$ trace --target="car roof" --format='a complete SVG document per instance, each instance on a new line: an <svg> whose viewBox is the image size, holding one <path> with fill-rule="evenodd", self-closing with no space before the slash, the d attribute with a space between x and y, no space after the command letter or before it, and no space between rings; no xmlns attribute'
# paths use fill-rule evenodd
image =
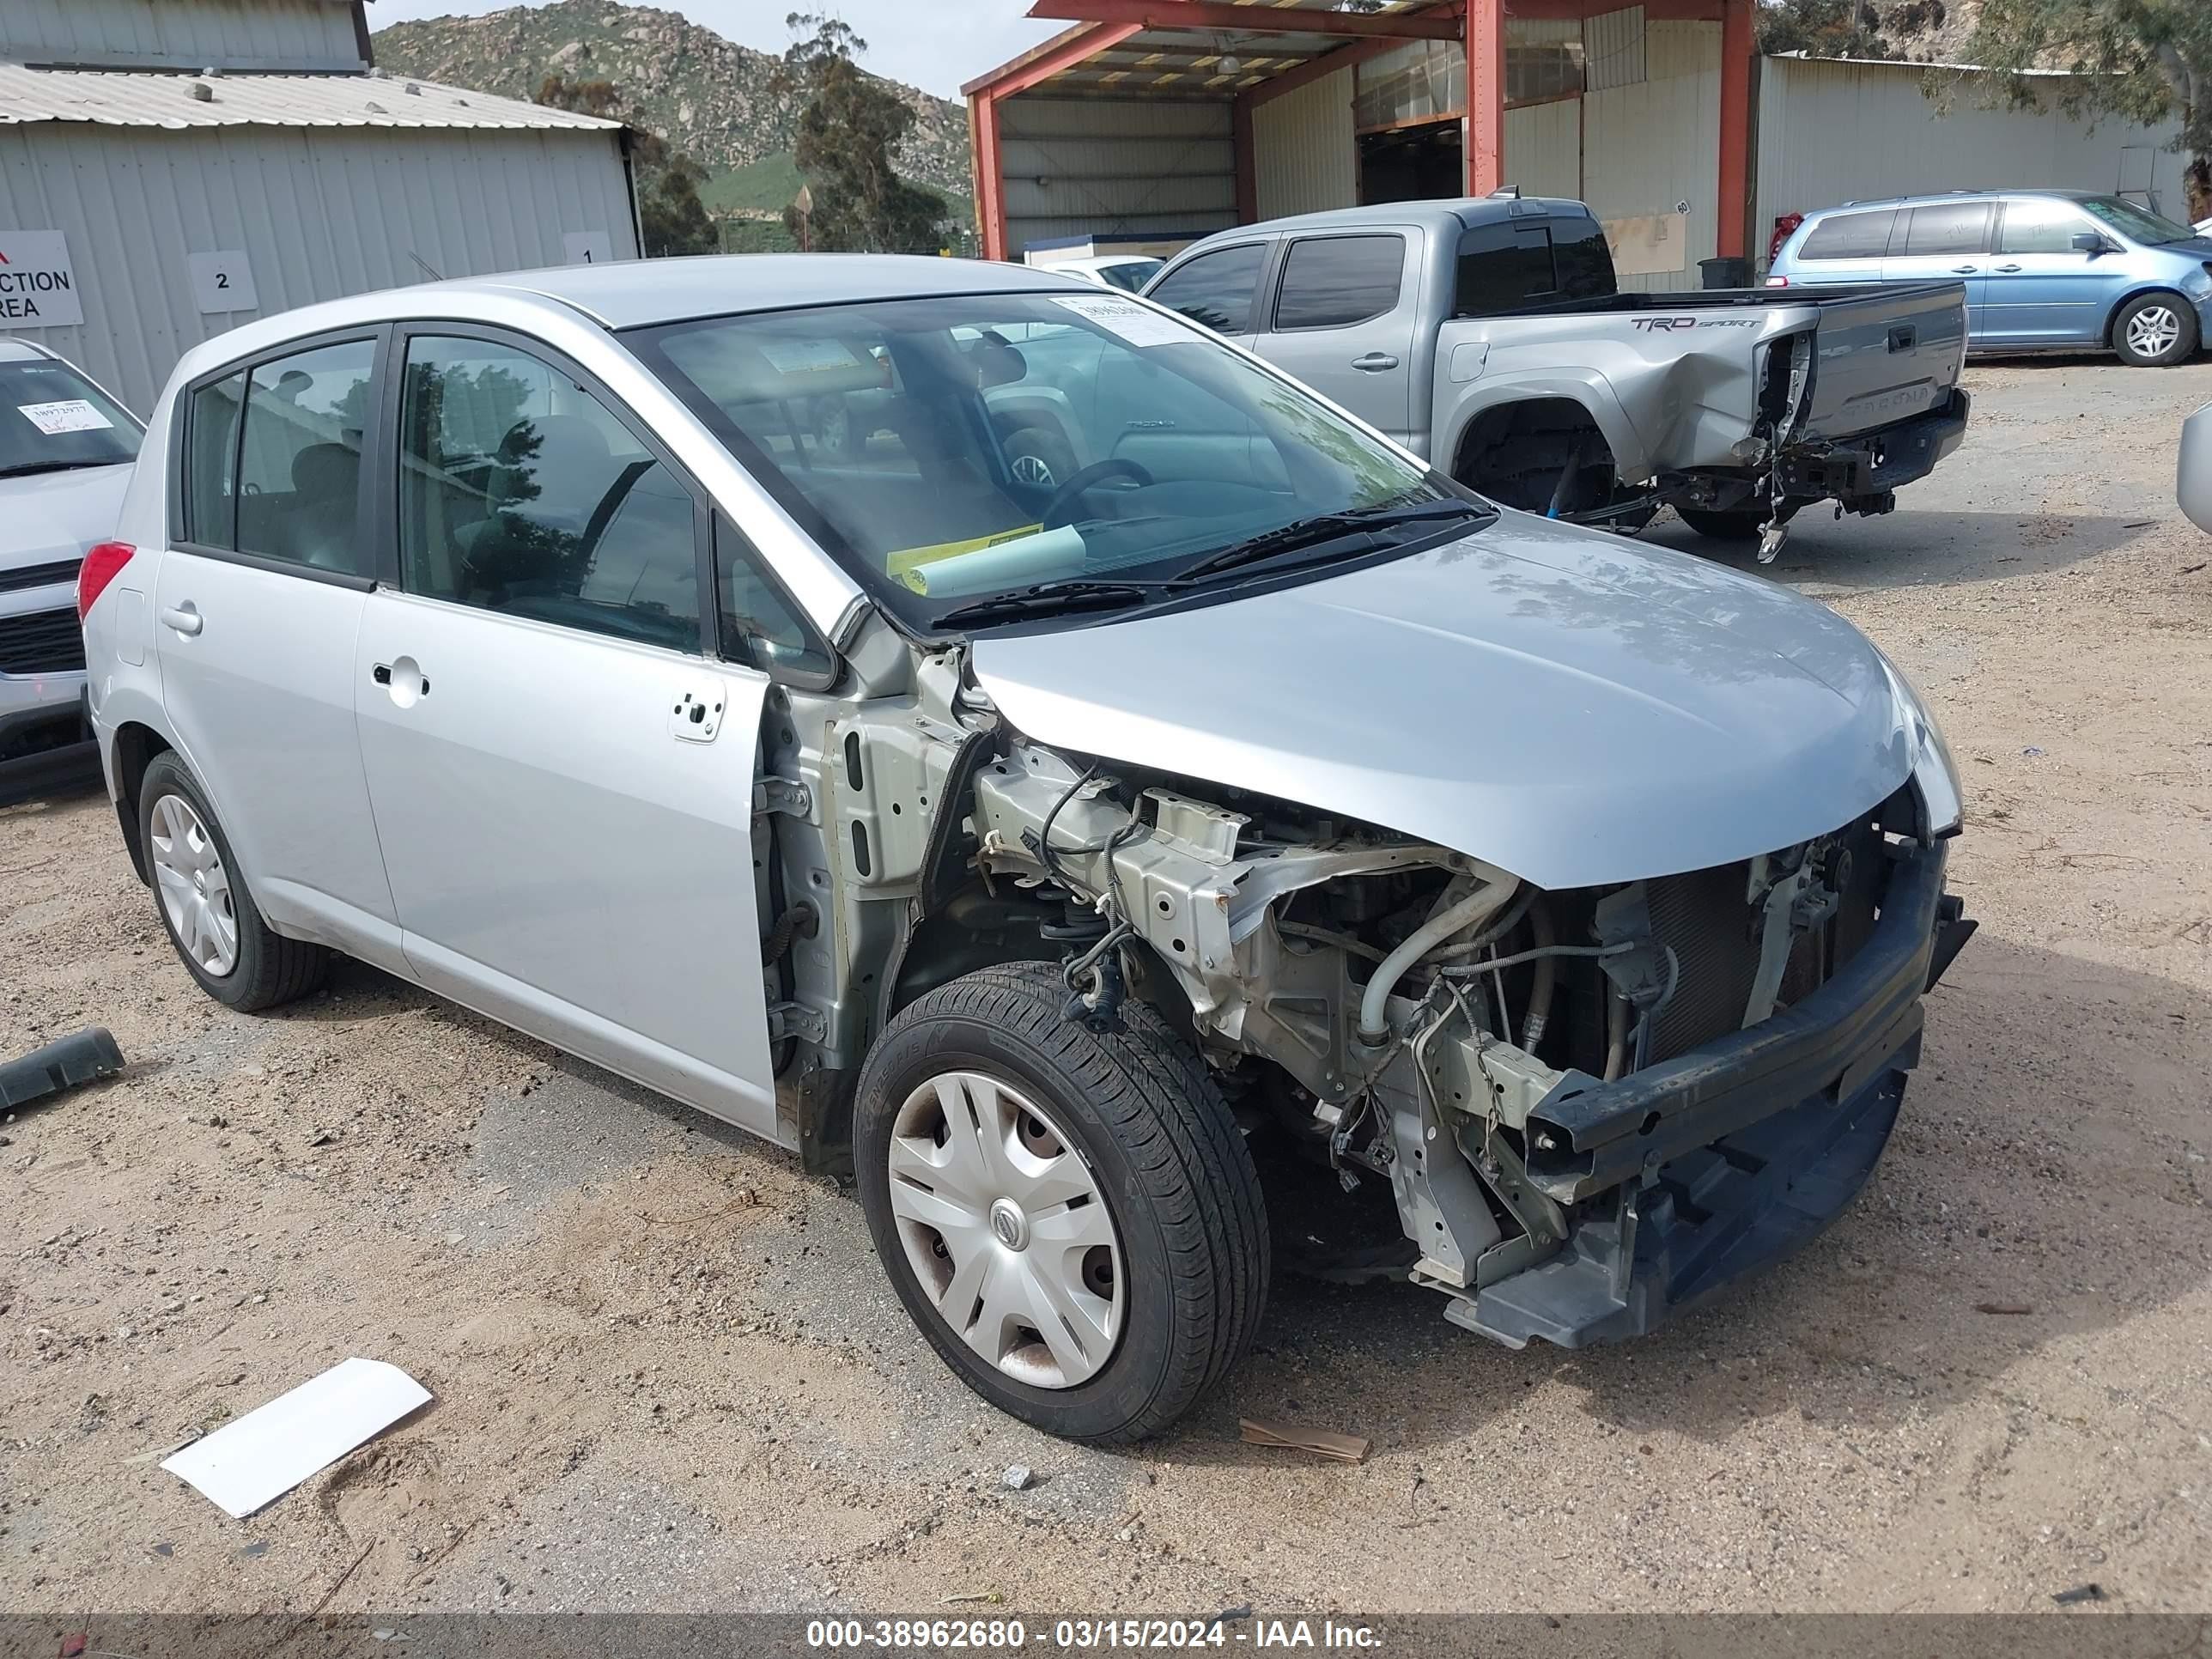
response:
<svg viewBox="0 0 2212 1659"><path fill-rule="evenodd" d="M563 302L615 330L708 316L874 301L1001 292L1085 291L1090 286L1044 267L921 256L820 253L736 255L629 261L501 274L425 287L499 293L527 292Z"/></svg>
<svg viewBox="0 0 2212 1659"><path fill-rule="evenodd" d="M1372 204L1320 211L1261 222L1216 233L1203 240L1207 244L1230 240L1240 236L1334 228L1414 224L1433 228L1455 222L1462 228L1518 216L1549 215L1590 216L1589 206L1573 198L1498 196L1480 198L1445 198Z"/></svg>
<svg viewBox="0 0 2212 1659"><path fill-rule="evenodd" d="M11 362L53 360L53 354L31 342L0 337L0 362Z"/></svg>
<svg viewBox="0 0 2212 1659"><path fill-rule="evenodd" d="M2076 202L2108 196L2111 192L2063 189L2033 188L2008 188L1950 191L1851 201L1806 214L1808 222L1837 214L1911 206L2010 198L2047 198Z"/></svg>

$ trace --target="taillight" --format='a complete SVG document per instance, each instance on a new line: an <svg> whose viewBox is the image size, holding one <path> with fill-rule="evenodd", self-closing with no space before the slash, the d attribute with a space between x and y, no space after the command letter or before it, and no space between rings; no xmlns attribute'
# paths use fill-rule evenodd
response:
<svg viewBox="0 0 2212 1659"><path fill-rule="evenodd" d="M1790 284L1790 280L1786 276L1771 275L1765 279L1765 286L1774 288L1787 288Z"/></svg>
<svg viewBox="0 0 2212 1659"><path fill-rule="evenodd" d="M77 577L76 607L81 623L106 587L134 556L135 547L117 541L97 544L86 554Z"/></svg>

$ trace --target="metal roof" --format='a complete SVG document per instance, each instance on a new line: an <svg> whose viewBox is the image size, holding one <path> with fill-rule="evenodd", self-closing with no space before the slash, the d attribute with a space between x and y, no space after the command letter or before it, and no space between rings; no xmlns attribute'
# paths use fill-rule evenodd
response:
<svg viewBox="0 0 2212 1659"><path fill-rule="evenodd" d="M1181 27L1144 28L1123 39L1096 24L1080 23L963 87L970 94L1055 49L1074 45L1088 33L1100 37L1102 46L1029 88L1042 95L1084 94L1139 98L1158 95L1225 99L1358 41L1340 33L1283 31L1281 12L1344 12L1343 0L1226 0L1227 4L1273 13L1267 27L1246 32ZM1358 9L1370 15L1399 15L1427 12L1435 0L1382 0ZM1236 60L1235 74L1222 70L1224 58Z"/></svg>
<svg viewBox="0 0 2212 1659"><path fill-rule="evenodd" d="M39 70L0 63L0 125L57 122L174 129L240 126L306 127L386 127L398 129L617 130L622 124L564 110L426 82L373 75L229 74L209 76L144 71Z"/></svg>

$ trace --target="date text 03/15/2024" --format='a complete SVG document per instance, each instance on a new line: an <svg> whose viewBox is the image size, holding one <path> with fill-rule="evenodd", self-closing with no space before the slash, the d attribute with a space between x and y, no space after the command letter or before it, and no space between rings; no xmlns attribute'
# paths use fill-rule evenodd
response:
<svg viewBox="0 0 2212 1659"><path fill-rule="evenodd" d="M961 1648L979 1655L1042 1646L1066 1651L1204 1650L1240 1646L1261 1650L1376 1650L1382 1645L1380 1634L1366 1625L1329 1619L1255 1619L1241 1609L1237 1614L1203 1619L1061 1619L1032 1631L1023 1620L1011 1619L832 1620L810 1621L805 1632L808 1647L825 1650L939 1650Z"/></svg>

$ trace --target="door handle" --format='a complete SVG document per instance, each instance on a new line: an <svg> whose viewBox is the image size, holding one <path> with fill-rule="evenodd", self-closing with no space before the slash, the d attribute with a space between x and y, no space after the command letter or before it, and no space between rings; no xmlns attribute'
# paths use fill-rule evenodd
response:
<svg viewBox="0 0 2212 1659"><path fill-rule="evenodd" d="M403 708L410 707L414 702L428 696L431 689L430 681L410 659L402 657L394 664L378 663L372 666L371 678L375 684L392 690L393 701ZM395 666L398 671L398 678L395 685Z"/></svg>
<svg viewBox="0 0 2212 1659"><path fill-rule="evenodd" d="M204 619L194 606L188 602L183 605L164 608L161 612L161 620L167 626L181 635L190 636L200 635L204 626Z"/></svg>
<svg viewBox="0 0 2212 1659"><path fill-rule="evenodd" d="M1998 273L2006 274L2016 273L2023 268L2016 264L2007 264L1996 266L1993 269Z"/></svg>
<svg viewBox="0 0 2212 1659"><path fill-rule="evenodd" d="M1969 264L1952 268L1952 274L1966 275L1978 273L1978 266Z"/></svg>
<svg viewBox="0 0 2212 1659"><path fill-rule="evenodd" d="M1364 372L1378 373L1397 368L1400 359L1395 356L1377 351L1370 353L1352 361L1351 367Z"/></svg>

